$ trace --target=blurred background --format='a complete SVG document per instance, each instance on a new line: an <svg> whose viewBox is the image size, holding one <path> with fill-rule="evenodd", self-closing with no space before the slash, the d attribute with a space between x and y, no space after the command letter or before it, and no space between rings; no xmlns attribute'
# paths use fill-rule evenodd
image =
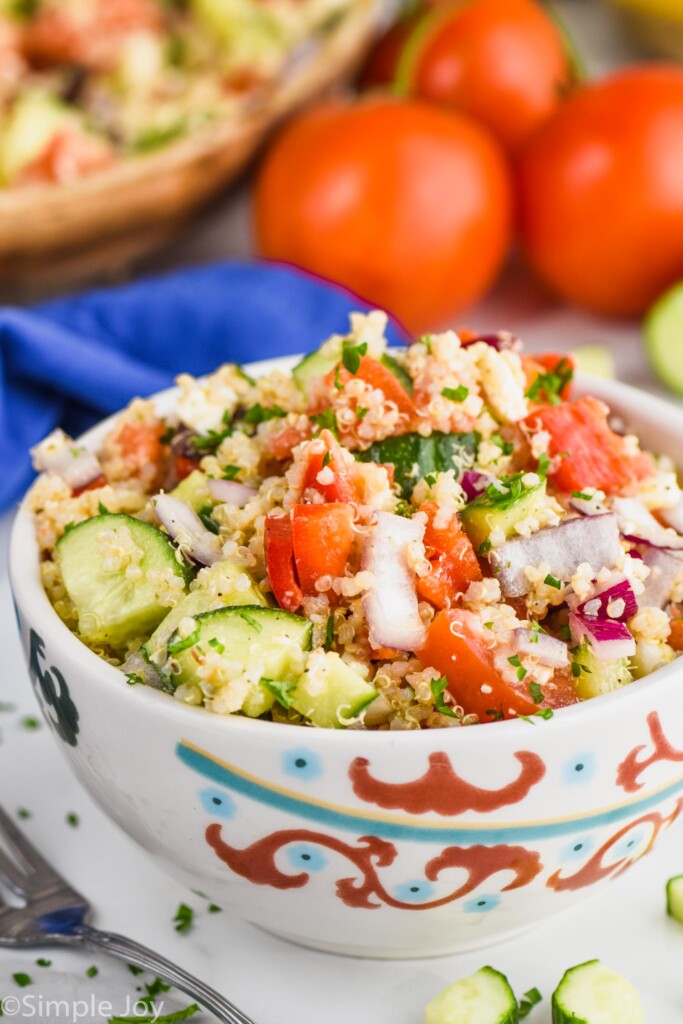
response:
<svg viewBox="0 0 683 1024"><path fill-rule="evenodd" d="M533 349L579 347L582 366L669 394L683 394L683 271L683 42L683 0L420 0L406 8L378 0L0 0L0 288L3 300L21 305L102 282L121 283L143 275L220 260L273 259L304 268L388 309L412 335L452 325L513 330Z"/></svg>

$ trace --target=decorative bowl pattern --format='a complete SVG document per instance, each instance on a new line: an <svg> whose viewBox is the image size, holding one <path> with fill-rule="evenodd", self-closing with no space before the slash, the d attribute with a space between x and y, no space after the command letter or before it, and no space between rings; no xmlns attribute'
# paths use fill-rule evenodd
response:
<svg viewBox="0 0 683 1024"><path fill-rule="evenodd" d="M84 785L112 818L154 856L160 867L220 904L278 935L320 949L355 955L393 957L435 955L487 945L535 925L621 873L652 848L683 808L683 664L675 663L621 691L558 712L551 720L495 722L483 727L402 733L313 730L234 717L225 718L183 705L152 689L128 686L123 675L84 647L58 619L41 587L30 515L20 510L10 546L11 577L31 678L45 715ZM683 412L621 385L590 381L587 387L622 413L649 446L674 452L683 429ZM95 445L107 424L89 433ZM169 392L159 399L162 408L173 404Z"/></svg>

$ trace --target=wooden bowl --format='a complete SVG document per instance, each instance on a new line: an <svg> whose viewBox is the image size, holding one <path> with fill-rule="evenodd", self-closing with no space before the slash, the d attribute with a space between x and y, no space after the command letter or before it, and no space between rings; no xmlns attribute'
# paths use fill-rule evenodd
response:
<svg viewBox="0 0 683 1024"><path fill-rule="evenodd" d="M344 16L328 34L312 43L306 58L294 63L273 89L239 119L225 121L156 152L123 160L107 169L72 184L30 187L0 193L0 289L5 299L16 300L96 278L115 271L171 241L189 222L242 172L270 129L280 120L309 99L350 76L358 66L377 31L383 8L379 0L353 0Z"/></svg>

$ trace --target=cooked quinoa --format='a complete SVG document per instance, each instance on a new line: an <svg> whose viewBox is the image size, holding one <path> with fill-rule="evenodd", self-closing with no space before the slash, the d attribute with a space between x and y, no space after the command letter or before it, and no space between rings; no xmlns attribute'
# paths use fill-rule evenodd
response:
<svg viewBox="0 0 683 1024"><path fill-rule="evenodd" d="M623 687L673 660L683 648L683 496L670 458L640 450L637 438L612 429L609 409L595 398L572 396L572 357L524 355L513 336L447 332L423 337L402 351L387 352L384 313L353 314L348 335L332 337L287 375L277 370L253 380L236 365L224 365L208 378L179 377L175 415L160 418L152 401L134 400L93 454L57 431L33 452L39 477L26 500L35 517L44 586L60 618L92 649L125 672L129 682L157 686L177 700L223 715L240 714L294 724L391 730L464 726L517 717L550 717L558 708Z"/></svg>

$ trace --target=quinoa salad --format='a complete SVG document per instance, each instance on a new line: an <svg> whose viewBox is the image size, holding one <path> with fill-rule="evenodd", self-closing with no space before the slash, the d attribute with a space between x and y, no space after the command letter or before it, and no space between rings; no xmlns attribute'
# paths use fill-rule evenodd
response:
<svg viewBox="0 0 683 1024"><path fill-rule="evenodd" d="M670 458L643 450L600 400L573 395L573 359L555 354L523 356L518 340L506 333L480 335L467 331L428 335L402 350L387 351L384 313L352 314L349 334L332 337L287 374L278 369L254 380L237 365L224 365L206 379L180 375L174 415L160 417L152 400L135 399L110 428L96 453L56 431L32 452L39 477L25 500L35 519L43 583L56 612L85 645L125 673L129 684L155 686L174 699L222 715L239 715L307 726L391 730L469 726L513 718L549 718L560 708L631 685L683 652L683 496Z"/></svg>
<svg viewBox="0 0 683 1024"><path fill-rule="evenodd" d="M270 94L290 67L310 51L311 41L331 31L349 8L347 0L147 0L0 0L0 189L69 182L88 176L126 157L147 153L220 120L234 118Z"/></svg>

